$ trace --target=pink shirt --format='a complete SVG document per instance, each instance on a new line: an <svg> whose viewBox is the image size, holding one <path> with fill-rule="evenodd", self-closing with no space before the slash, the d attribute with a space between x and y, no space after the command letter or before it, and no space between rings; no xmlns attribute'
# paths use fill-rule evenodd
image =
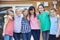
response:
<svg viewBox="0 0 60 40"><path fill-rule="evenodd" d="M39 28L37 17L34 17L34 15L31 15L30 20L31 29L40 29L40 26Z"/></svg>
<svg viewBox="0 0 60 40"><path fill-rule="evenodd" d="M7 24L6 27L5 34L12 36L13 36L13 26L14 28L13 24L14 26L14 21L10 19Z"/></svg>

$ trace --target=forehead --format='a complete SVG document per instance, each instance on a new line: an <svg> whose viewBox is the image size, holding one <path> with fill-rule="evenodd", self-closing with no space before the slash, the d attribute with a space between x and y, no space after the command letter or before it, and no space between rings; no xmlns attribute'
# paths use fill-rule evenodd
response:
<svg viewBox="0 0 60 40"><path fill-rule="evenodd" d="M35 9L31 10L29 11L35 11L33 10Z"/></svg>
<svg viewBox="0 0 60 40"><path fill-rule="evenodd" d="M39 6L39 8L43 8L43 6Z"/></svg>
<svg viewBox="0 0 60 40"><path fill-rule="evenodd" d="M19 11L23 11L21 9L17 9L14 11L18 12Z"/></svg>
<svg viewBox="0 0 60 40"><path fill-rule="evenodd" d="M56 12L54 10L50 10L50 12Z"/></svg>
<svg viewBox="0 0 60 40"><path fill-rule="evenodd" d="M29 10L24 10L27 11Z"/></svg>
<svg viewBox="0 0 60 40"><path fill-rule="evenodd" d="M24 10L21 12L28 12L28 10Z"/></svg>

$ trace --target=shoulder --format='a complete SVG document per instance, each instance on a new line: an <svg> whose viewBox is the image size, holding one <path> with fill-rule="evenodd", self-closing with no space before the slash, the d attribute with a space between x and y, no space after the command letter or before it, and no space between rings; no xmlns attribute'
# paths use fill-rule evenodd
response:
<svg viewBox="0 0 60 40"><path fill-rule="evenodd" d="M39 14L41 13L37 13L37 16L41 15Z"/></svg>
<svg viewBox="0 0 60 40"><path fill-rule="evenodd" d="M22 21L24 21L25 20L23 16Z"/></svg>
<svg viewBox="0 0 60 40"><path fill-rule="evenodd" d="M37 16L38 17L42 16L41 15L40 12Z"/></svg>
<svg viewBox="0 0 60 40"><path fill-rule="evenodd" d="M48 11L43 12L47 15L49 15L51 13Z"/></svg>
<svg viewBox="0 0 60 40"><path fill-rule="evenodd" d="M48 13L50 12L46 10L45 12Z"/></svg>

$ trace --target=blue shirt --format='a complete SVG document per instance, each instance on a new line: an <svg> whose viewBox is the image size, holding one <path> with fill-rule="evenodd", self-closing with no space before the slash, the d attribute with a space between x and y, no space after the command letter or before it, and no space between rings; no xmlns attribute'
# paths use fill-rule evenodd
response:
<svg viewBox="0 0 60 40"><path fill-rule="evenodd" d="M21 24L22 16L17 16L15 13L14 18L14 32L16 33L20 33L21 31Z"/></svg>
<svg viewBox="0 0 60 40"><path fill-rule="evenodd" d="M21 25L22 23L21 32L23 33L27 33L31 31L31 28L28 20L24 18L22 18L22 22Z"/></svg>
<svg viewBox="0 0 60 40"><path fill-rule="evenodd" d="M50 34L55 35L57 34L58 30L58 18L56 17L50 17L51 24L50 33ZM60 34L60 33L59 32L59 34Z"/></svg>

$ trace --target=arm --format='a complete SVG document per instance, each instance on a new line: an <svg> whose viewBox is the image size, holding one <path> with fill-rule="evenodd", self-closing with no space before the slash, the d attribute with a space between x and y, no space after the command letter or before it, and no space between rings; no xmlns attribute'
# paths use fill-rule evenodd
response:
<svg viewBox="0 0 60 40"><path fill-rule="evenodd" d="M12 20L13 18L12 17L8 15L8 18Z"/></svg>
<svg viewBox="0 0 60 40"><path fill-rule="evenodd" d="M37 16L38 24L39 28L40 26L39 14Z"/></svg>
<svg viewBox="0 0 60 40"><path fill-rule="evenodd" d="M38 19L38 26L40 26L40 21Z"/></svg>
<svg viewBox="0 0 60 40"><path fill-rule="evenodd" d="M59 37L60 27L60 22L59 15L57 15L58 19L58 31L56 35L56 39L57 38Z"/></svg>
<svg viewBox="0 0 60 40"><path fill-rule="evenodd" d="M6 26L9 20L8 17L4 19L6 19L6 23L5 21L3 29L3 34L2 34L4 37L5 33Z"/></svg>
<svg viewBox="0 0 60 40"><path fill-rule="evenodd" d="M45 11L47 15L49 15L50 17L50 12L49 11Z"/></svg>
<svg viewBox="0 0 60 40"><path fill-rule="evenodd" d="M60 19L59 15L57 15L58 19L58 34L60 31Z"/></svg>
<svg viewBox="0 0 60 40"><path fill-rule="evenodd" d="M60 31L60 19L58 25L59 25L58 28L58 34Z"/></svg>

